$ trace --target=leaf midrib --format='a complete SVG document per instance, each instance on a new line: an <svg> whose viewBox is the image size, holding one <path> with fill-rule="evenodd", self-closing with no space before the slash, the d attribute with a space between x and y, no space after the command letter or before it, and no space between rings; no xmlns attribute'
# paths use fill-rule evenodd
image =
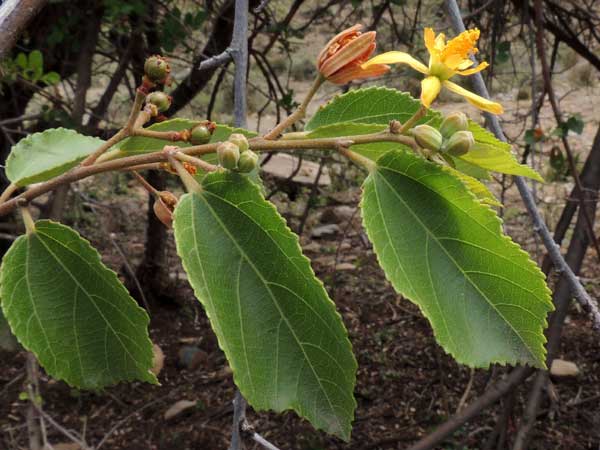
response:
<svg viewBox="0 0 600 450"><path fill-rule="evenodd" d="M204 202L211 214L240 253L240 256L244 258L248 264L255 272L263 284L268 293L282 320L286 324L303 355L306 362L326 399L335 420L340 431L344 429L337 416L337 414L329 396L321 383L321 380L307 355L301 342L291 325L283 313L278 304L275 297L262 273L258 269L221 220L207 200L203 195L197 195ZM204 191L202 194L209 194L218 199L227 201L213 193ZM296 397L299 395L296 390Z"/></svg>

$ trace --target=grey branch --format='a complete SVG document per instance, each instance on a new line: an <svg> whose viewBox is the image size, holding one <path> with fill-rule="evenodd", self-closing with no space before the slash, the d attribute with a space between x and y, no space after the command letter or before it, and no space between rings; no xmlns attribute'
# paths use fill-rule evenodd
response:
<svg viewBox="0 0 600 450"><path fill-rule="evenodd" d="M0 35L3 39L0 39L0 61L7 57L23 31L30 22L47 2L47 0L7 0L0 5Z"/></svg>
<svg viewBox="0 0 600 450"><path fill-rule="evenodd" d="M592 317L594 328L600 332L600 312L596 303L585 290L577 277L566 262L561 253L559 247L554 241L551 234L538 209L530 190L522 177L514 176L515 182L533 223L534 229L540 236L556 269L568 282L573 296ZM465 27L456 0L446 0L446 5L452 26L457 33L464 31ZM495 115L484 113L490 129L498 139L507 142L498 119ZM490 97L481 73L476 73L471 78L475 92L486 98Z"/></svg>
<svg viewBox="0 0 600 450"><path fill-rule="evenodd" d="M234 22L232 40L229 50L235 64L234 85L234 125L238 127L246 127L247 102L247 80L246 80L248 64L248 0L236 0L235 5ZM235 396L233 402L234 410L232 428L232 436L229 450L241 450L242 444L241 427L245 420L246 412L246 401L239 390L236 390Z"/></svg>

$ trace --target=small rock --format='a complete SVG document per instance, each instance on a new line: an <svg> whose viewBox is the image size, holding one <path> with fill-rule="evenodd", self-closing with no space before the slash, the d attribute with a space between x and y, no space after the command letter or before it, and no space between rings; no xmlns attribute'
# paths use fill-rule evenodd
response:
<svg viewBox="0 0 600 450"><path fill-rule="evenodd" d="M208 361L208 354L196 346L186 345L181 348L178 353L178 363L180 367L186 368L190 370L195 370L201 366L205 366Z"/></svg>
<svg viewBox="0 0 600 450"><path fill-rule="evenodd" d="M580 370L576 364L572 362L559 359L553 359L550 370L550 374L555 377L574 377L580 374Z"/></svg>
<svg viewBox="0 0 600 450"><path fill-rule="evenodd" d="M81 446L76 443L70 442L67 442L63 443L53 444L52 447L55 450L81 450Z"/></svg>
<svg viewBox="0 0 600 450"><path fill-rule="evenodd" d="M164 415L164 420L169 420L196 406L197 402L195 401L184 400L180 400L173 404L172 406L168 408Z"/></svg>
<svg viewBox="0 0 600 450"><path fill-rule="evenodd" d="M354 264L350 263L340 263L335 266L335 269L339 271L344 271L355 270L356 268L356 266Z"/></svg>
<svg viewBox="0 0 600 450"><path fill-rule="evenodd" d="M161 348L157 344L153 344L153 366L151 371L157 378L159 374L162 370L164 366L165 355Z"/></svg>
<svg viewBox="0 0 600 450"><path fill-rule="evenodd" d="M341 230L337 224L326 224L328 225L323 225L313 228L311 235L314 238L321 238L327 236L332 236L337 234Z"/></svg>

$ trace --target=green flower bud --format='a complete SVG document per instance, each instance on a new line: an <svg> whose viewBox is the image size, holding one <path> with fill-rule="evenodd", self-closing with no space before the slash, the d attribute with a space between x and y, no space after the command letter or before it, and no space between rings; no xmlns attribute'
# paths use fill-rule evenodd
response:
<svg viewBox="0 0 600 450"><path fill-rule="evenodd" d="M460 156L465 154L469 152L475 142L473 135L470 131L456 131L447 141L444 146L444 152L452 156Z"/></svg>
<svg viewBox="0 0 600 450"><path fill-rule="evenodd" d="M205 123L201 123L191 128L191 133L190 142L194 145L201 145L206 144L210 141L212 134L211 130Z"/></svg>
<svg viewBox="0 0 600 450"><path fill-rule="evenodd" d="M230 142L222 142L217 148L217 153L220 165L225 168L231 170L236 169L240 158L240 152L238 146Z"/></svg>
<svg viewBox="0 0 600 450"><path fill-rule="evenodd" d="M454 112L445 117L440 127L440 131L443 137L450 138L455 132L461 131L468 130L468 118L464 113L460 112Z"/></svg>
<svg viewBox="0 0 600 450"><path fill-rule="evenodd" d="M428 125L419 125L411 129L411 133L415 139L418 145L426 149L434 151L439 151L442 145L442 136L438 130Z"/></svg>
<svg viewBox="0 0 600 450"><path fill-rule="evenodd" d="M159 84L165 84L169 76L171 69L165 58L159 55L155 55L146 59L144 66L144 70L145 74L151 82Z"/></svg>
<svg viewBox="0 0 600 450"><path fill-rule="evenodd" d="M239 133L234 133L229 136L228 141L233 143L237 145L238 146L241 153L246 152L249 148L249 144L247 139L243 134Z"/></svg>
<svg viewBox="0 0 600 450"><path fill-rule="evenodd" d="M171 104L171 97L165 93L160 91L156 91L147 95L146 99L146 103L155 105L159 112L165 112L170 108Z"/></svg>
<svg viewBox="0 0 600 450"><path fill-rule="evenodd" d="M238 164L238 170L243 173L249 173L257 167L258 163L258 155L251 150L248 150L242 153L241 153Z"/></svg>

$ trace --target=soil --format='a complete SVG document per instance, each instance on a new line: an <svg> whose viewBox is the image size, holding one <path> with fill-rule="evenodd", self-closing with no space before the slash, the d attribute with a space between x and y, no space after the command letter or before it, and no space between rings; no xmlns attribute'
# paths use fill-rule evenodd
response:
<svg viewBox="0 0 600 450"><path fill-rule="evenodd" d="M321 240L302 239L305 251L342 315L360 367L355 394L358 405L351 440L348 444L319 432L292 412L281 414L248 410L248 421L261 435L282 449L339 449L356 450L405 448L453 415L462 404L468 404L510 369L498 366L474 371L458 364L435 343L431 328L415 306L395 293L387 282L366 239L357 213L351 220L339 220L340 234ZM166 357L159 379L161 386L137 383L123 384L98 392L77 391L42 374L41 387L44 411L67 429L83 434L87 442L95 446L104 438L103 449L153 450L224 449L229 446L234 388L228 367L200 304L195 299L175 255L170 250L175 303L152 306L150 332L153 342L159 345ZM592 333L588 317L573 305L565 328L560 358L576 363L581 373L575 378L553 379L544 397L530 449L592 450L600 447L600 354L597 334ZM75 198L80 212L69 219L100 250L106 263L123 274L123 261L105 236L114 231L134 266L142 256L146 202L144 193L131 182L119 197ZM23 389L25 353L0 352L0 449L26 448L25 415L28 403L18 398ZM504 409L495 405L470 422L437 449L482 449ZM513 186L506 194L504 215L507 232L539 260L543 254L532 233L529 221ZM538 188L538 195L551 225L565 200L570 184L554 183ZM360 191L356 188L345 191L343 197L328 194L326 204L312 211L304 236L336 204L343 203L355 208ZM596 299L600 293L597 257L590 249L581 276ZM514 390L515 403L506 425L508 441L517 430L529 384ZM193 368L181 366L178 355L183 346L192 345L204 352ZM179 400L196 401L196 406L168 421L164 417L166 410ZM54 444L70 442L51 425L47 428L48 440ZM587 139L580 146L588 145L596 124L586 122ZM106 184L114 187L116 179L105 177ZM247 449L260 448L247 440Z"/></svg>

